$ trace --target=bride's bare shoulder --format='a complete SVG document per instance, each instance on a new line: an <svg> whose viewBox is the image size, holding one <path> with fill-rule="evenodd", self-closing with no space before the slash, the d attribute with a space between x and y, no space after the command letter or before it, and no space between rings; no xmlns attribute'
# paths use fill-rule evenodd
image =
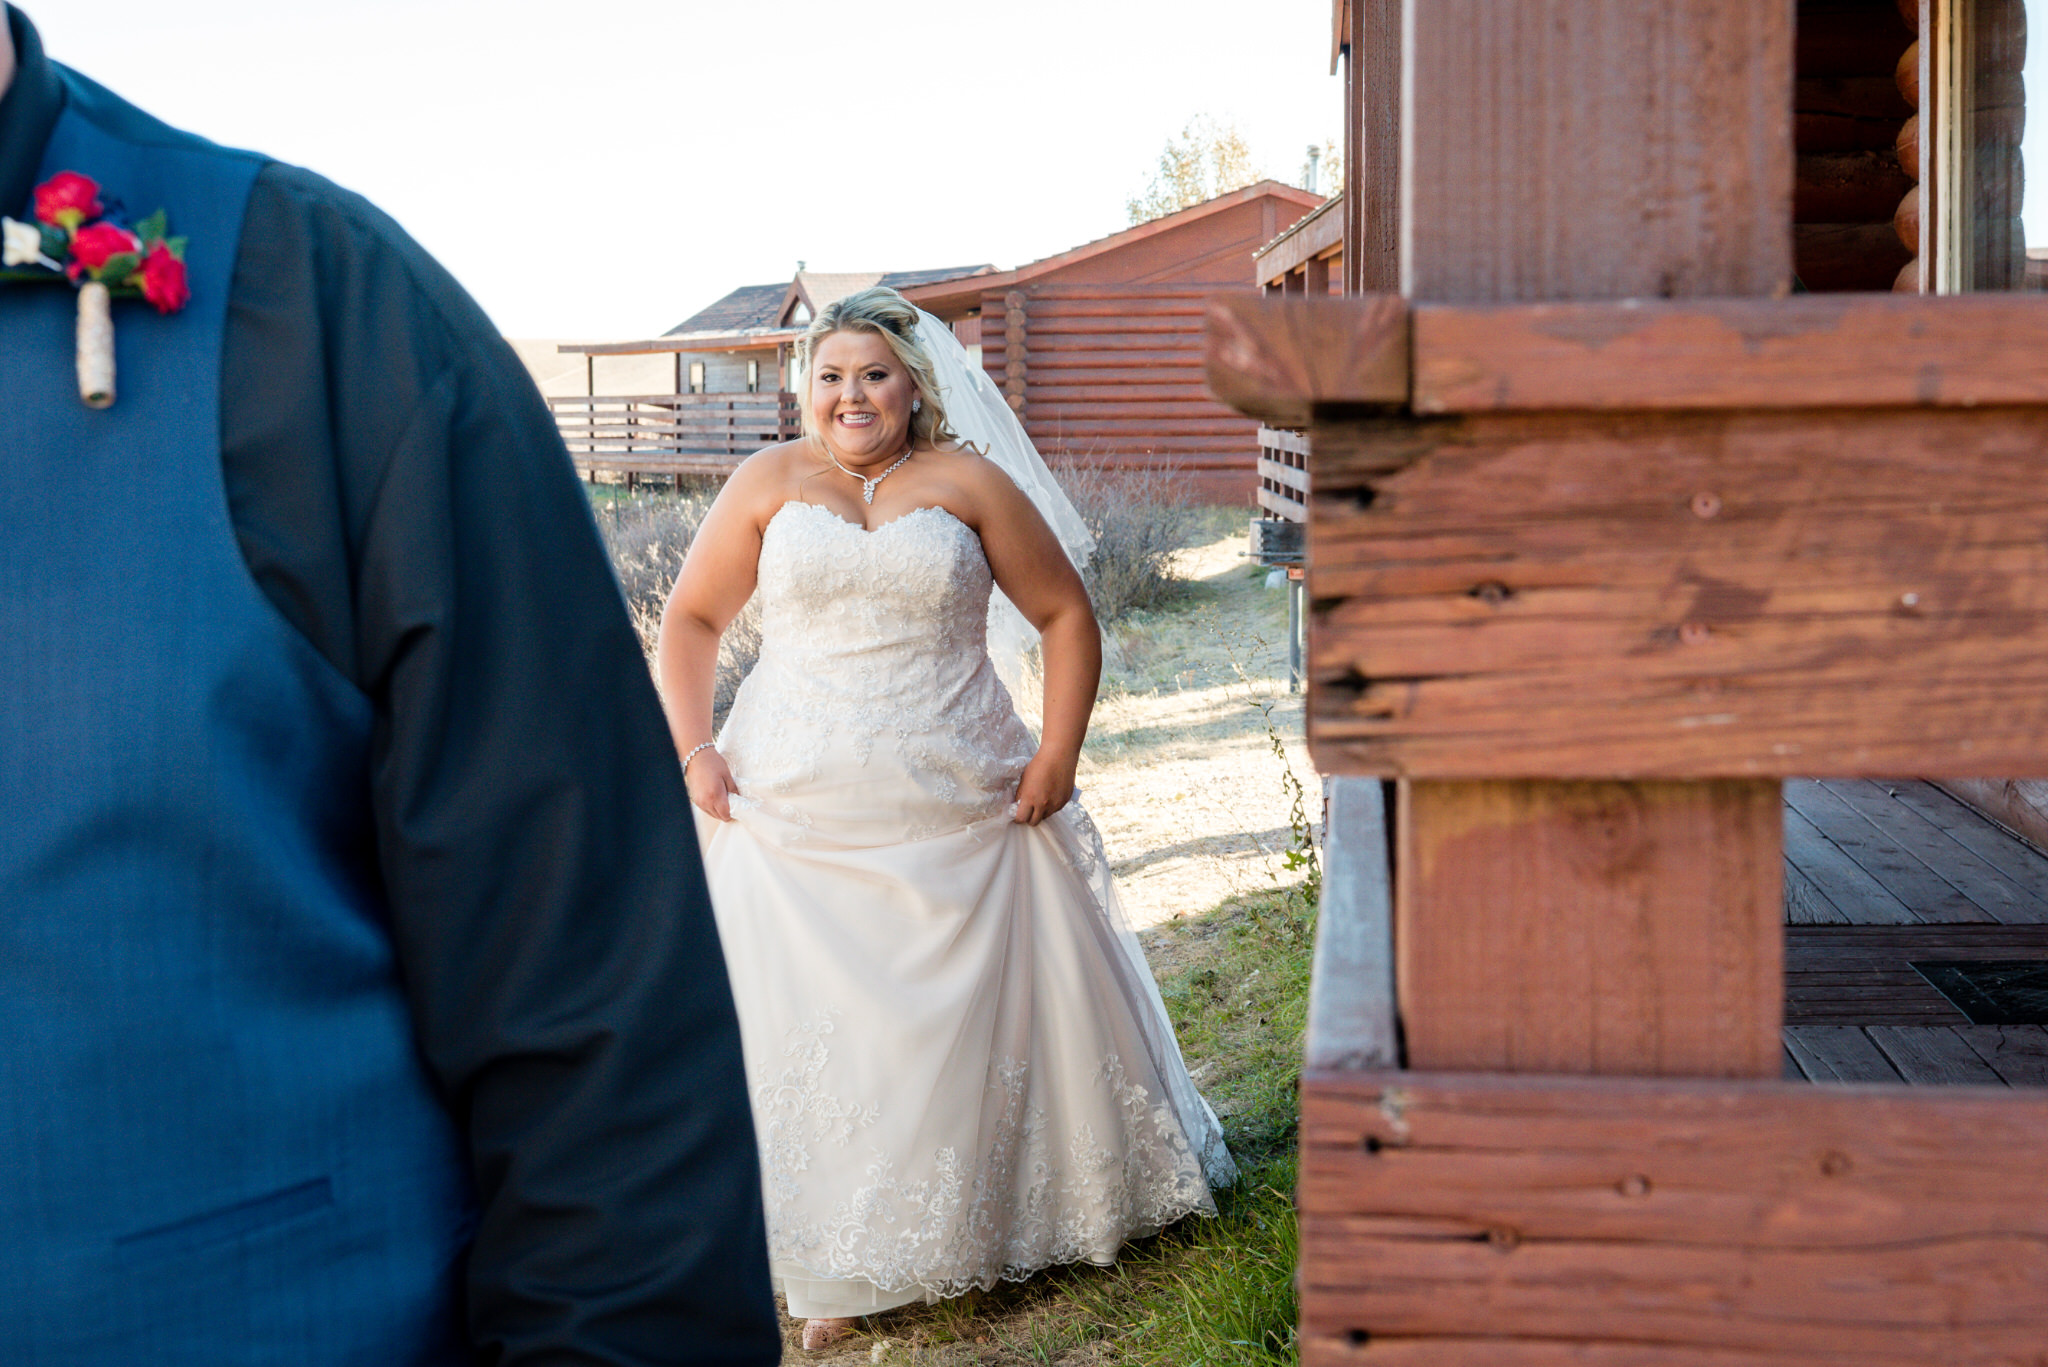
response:
<svg viewBox="0 0 2048 1367"><path fill-rule="evenodd" d="M769 516L789 496L789 492L807 475L814 472L816 463L807 453L805 439L800 439L763 448L741 462L722 488L719 496L722 501L738 503Z"/></svg>

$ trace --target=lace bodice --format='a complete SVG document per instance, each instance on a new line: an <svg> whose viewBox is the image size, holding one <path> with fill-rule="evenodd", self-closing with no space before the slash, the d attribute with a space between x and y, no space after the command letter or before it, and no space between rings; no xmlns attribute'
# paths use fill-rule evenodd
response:
<svg viewBox="0 0 2048 1367"><path fill-rule="evenodd" d="M1013 801L1017 778L1035 746L989 660L985 630L993 578L976 533L943 507L921 507L870 531L817 505L792 501L773 515L763 534L756 589L762 608L762 642L758 662L737 696L719 745L739 784L741 801L845 843L919 838L1004 813ZM827 754L849 747L854 770L882 780L911 778L914 810L878 811L845 784L820 783Z"/></svg>

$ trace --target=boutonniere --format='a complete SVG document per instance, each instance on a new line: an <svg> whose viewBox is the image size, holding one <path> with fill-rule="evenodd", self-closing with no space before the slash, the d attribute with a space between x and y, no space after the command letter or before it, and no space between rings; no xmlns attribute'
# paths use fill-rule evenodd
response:
<svg viewBox="0 0 2048 1367"><path fill-rule="evenodd" d="M76 362L81 399L90 407L105 408L113 404L115 393L111 298L143 298L165 315L182 309L190 299L183 256L187 239L167 236L167 218L162 209L128 228L107 217L96 182L75 172L62 171L35 189L33 224L0 217L0 280L68 283L78 291Z"/></svg>

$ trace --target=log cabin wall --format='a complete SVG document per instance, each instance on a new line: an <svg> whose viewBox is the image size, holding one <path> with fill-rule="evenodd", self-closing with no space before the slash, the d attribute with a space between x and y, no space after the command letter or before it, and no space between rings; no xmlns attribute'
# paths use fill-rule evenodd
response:
<svg viewBox="0 0 2048 1367"><path fill-rule="evenodd" d="M1918 252L1917 196L1908 204L1918 171L1902 164L1901 147L1913 161L1913 119L1917 94L1915 34L1901 10L1918 6L1913 0L1800 0L1796 17L1794 133L1796 157L1793 205L1795 274L1801 287L1814 292L1918 289L1917 269L1908 271Z"/></svg>
<svg viewBox="0 0 2048 1367"><path fill-rule="evenodd" d="M1257 481L1245 454L1256 449L1258 424L1213 400L1204 384L1204 312L1216 289L1204 286L1075 284L1030 286L986 294L981 305L983 367L1023 419L1027 432L1047 460L1126 470L1170 468L1183 472L1195 496L1219 502L1249 503Z"/></svg>

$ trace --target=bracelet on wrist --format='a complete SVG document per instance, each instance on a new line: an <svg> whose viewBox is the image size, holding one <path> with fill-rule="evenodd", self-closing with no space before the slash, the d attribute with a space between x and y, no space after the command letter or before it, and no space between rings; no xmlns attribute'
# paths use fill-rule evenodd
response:
<svg viewBox="0 0 2048 1367"><path fill-rule="evenodd" d="M714 748L716 741L707 741L699 744L689 751L682 760L682 771L685 778L690 763L697 755L705 750Z"/></svg>

